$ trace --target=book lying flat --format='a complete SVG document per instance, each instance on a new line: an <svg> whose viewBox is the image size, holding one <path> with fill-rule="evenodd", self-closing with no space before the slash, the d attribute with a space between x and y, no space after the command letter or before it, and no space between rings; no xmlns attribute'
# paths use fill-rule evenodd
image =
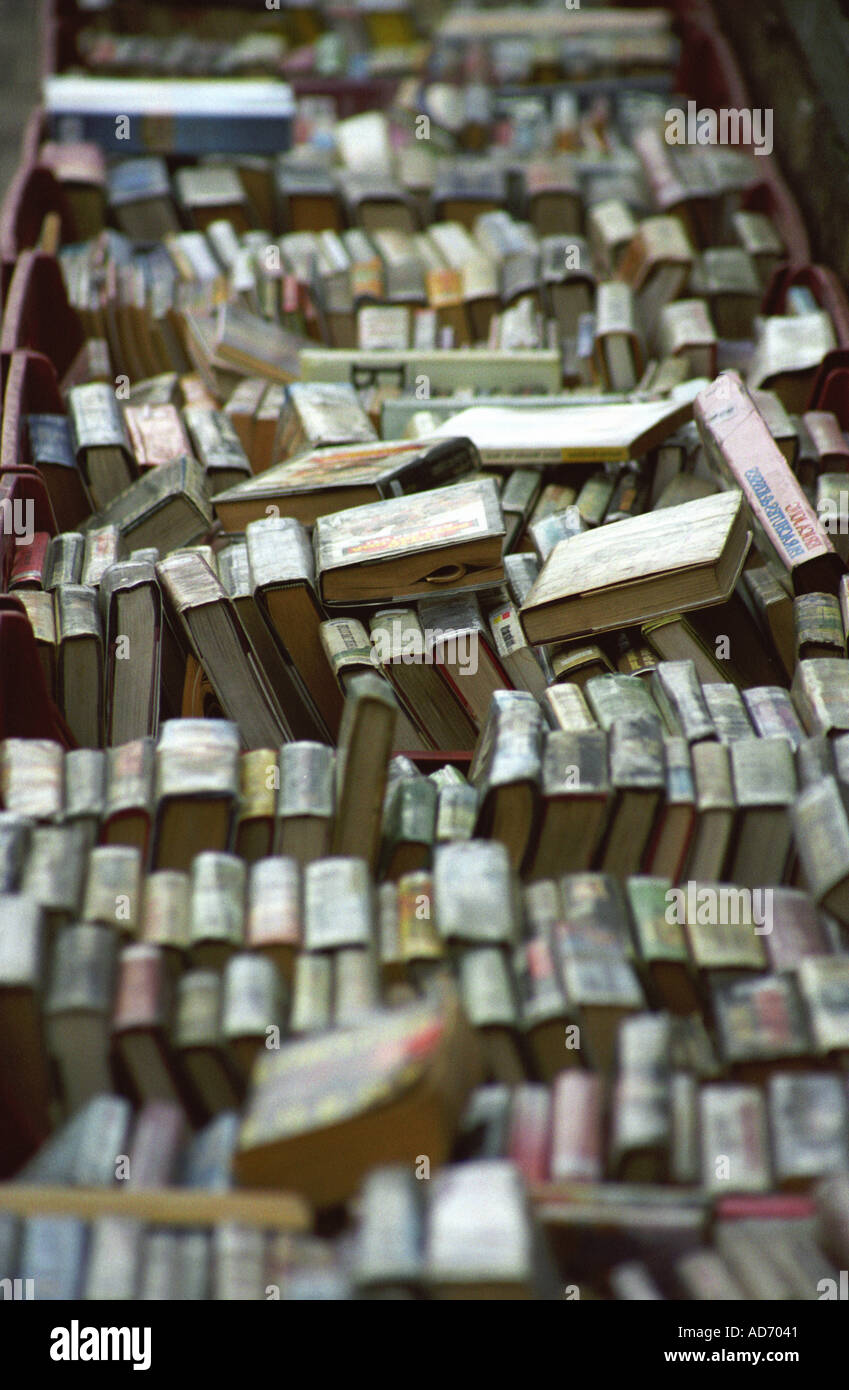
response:
<svg viewBox="0 0 849 1390"><path fill-rule="evenodd" d="M322 599L331 604L399 600L420 595L488 587L501 581L504 573L501 559L504 525L496 484L490 477L406 497L392 499L319 517L314 532L317 571Z"/></svg>
<svg viewBox="0 0 849 1390"><path fill-rule="evenodd" d="M626 403L620 402L520 411L488 406L472 406L451 417L435 431L437 435L465 435L476 445L485 465L519 467L534 464L609 462L626 462L649 452L691 417L692 404L684 399Z"/></svg>
<svg viewBox="0 0 849 1390"><path fill-rule="evenodd" d="M316 449L267 470L249 480L217 494L213 508L227 530L242 531L250 522L267 517L269 504L277 507L280 515L293 517L304 525L312 526L320 515L450 482L480 465L477 452L467 439L451 439L380 442Z"/></svg>
<svg viewBox="0 0 849 1390"><path fill-rule="evenodd" d="M68 127L81 140L90 140L118 154L147 152L197 154L213 150L219 153L275 152L289 147L295 105L290 87L276 80L159 80L153 85L148 79L65 74L46 77L44 97L51 126L60 140ZM126 132L116 124L115 113L124 113L129 117Z"/></svg>
<svg viewBox="0 0 849 1390"><path fill-rule="evenodd" d="M540 643L611 630L646 621L674 608L678 612L727 599L737 581L749 546L748 522L742 493L730 491L628 519L562 540L552 551L522 607L520 616L529 642Z"/></svg>

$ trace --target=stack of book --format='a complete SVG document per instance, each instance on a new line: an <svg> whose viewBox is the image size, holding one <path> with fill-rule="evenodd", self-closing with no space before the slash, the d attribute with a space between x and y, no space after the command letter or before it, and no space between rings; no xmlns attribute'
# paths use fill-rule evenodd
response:
<svg viewBox="0 0 849 1390"><path fill-rule="evenodd" d="M849 1124L843 1069L849 1049L849 703L848 440L835 413L812 407L811 386L841 327L806 287L764 297L788 250L785 227L757 208L758 161L744 150L665 143L676 41L660 11L486 10L449 13L386 106L343 116L329 97L299 97L291 149L211 155L66 141L60 118L38 157L63 195L14 269L3 326L3 533L0 636L16 654L0 675L0 1280L35 1278L38 1297L207 1298L815 1298L845 1258ZM77 43L90 75L62 74L87 102L102 75L232 73L287 74L282 31L258 22L239 52L224 21L186 44L91 26ZM74 340L53 345L49 319L23 311L42 271ZM377 51L417 40L402 5L368 31ZM329 6L324 31L299 34L313 61L336 21Z"/></svg>

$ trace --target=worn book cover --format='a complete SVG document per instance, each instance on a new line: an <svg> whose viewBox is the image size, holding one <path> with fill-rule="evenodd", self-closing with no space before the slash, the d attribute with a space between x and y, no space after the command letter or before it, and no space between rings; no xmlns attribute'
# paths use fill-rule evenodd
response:
<svg viewBox="0 0 849 1390"><path fill-rule="evenodd" d="M315 449L268 469L251 480L220 492L214 499L214 510L227 530L241 531L252 521L274 514L293 517L309 527L327 513L450 483L477 468L481 460L469 440L454 438L431 442L427 440L378 442ZM269 506L277 507L277 513L268 513Z"/></svg>
<svg viewBox="0 0 849 1390"><path fill-rule="evenodd" d="M724 373L695 397L694 413L708 456L731 485L743 490L759 537L787 572L796 593L814 591L835 592L843 566L815 512L774 441L764 419L742 382L734 374Z"/></svg>
<svg viewBox="0 0 849 1390"><path fill-rule="evenodd" d="M541 407L518 410L486 405L473 405L451 417L436 430L438 434L466 435L476 445L484 465L511 467L560 463L625 462L649 452L690 418L692 405L687 401L661 400Z"/></svg>
<svg viewBox="0 0 849 1390"><path fill-rule="evenodd" d="M314 534L317 573L322 597L331 604L383 601L456 590L486 588L503 578L501 555L504 526L496 484L490 477L467 483L461 483L406 498L398 498L318 517Z"/></svg>
<svg viewBox="0 0 849 1390"><path fill-rule="evenodd" d="M739 576L750 540L742 494L730 491L635 517L564 539L554 548L521 609L522 623L529 642L545 642L615 629L627 624L644 622L671 609L680 611L727 599Z"/></svg>

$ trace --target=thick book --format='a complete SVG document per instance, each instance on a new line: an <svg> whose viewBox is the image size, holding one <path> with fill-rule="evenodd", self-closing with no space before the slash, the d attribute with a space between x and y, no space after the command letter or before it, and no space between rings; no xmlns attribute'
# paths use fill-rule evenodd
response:
<svg viewBox="0 0 849 1390"><path fill-rule="evenodd" d="M690 661L661 661L651 675L651 687L655 701L663 714L667 724L690 744L717 737L715 725L704 698L694 663Z"/></svg>
<svg viewBox="0 0 849 1390"><path fill-rule="evenodd" d="M235 540L217 554L219 579L234 605L240 622L263 670L281 716L289 727L294 738L324 737L325 729L291 662L281 646L259 607L254 592L246 540Z"/></svg>
<svg viewBox="0 0 849 1390"><path fill-rule="evenodd" d="M821 522L774 441L765 420L741 381L733 373L724 373L695 398L694 413L707 453L721 476L744 493L757 533L769 552L785 570L795 593L818 591L835 593L843 566Z"/></svg>
<svg viewBox="0 0 849 1390"><path fill-rule="evenodd" d="M428 659L428 645L423 627L414 609L396 606L376 612L371 621L372 655L391 682L401 703L423 727L432 746L441 749L472 750L476 738L476 726L444 681L439 667Z"/></svg>
<svg viewBox="0 0 849 1390"><path fill-rule="evenodd" d="M423 1152L437 1165L448 1157L465 1098L479 1076L476 1044L454 996L448 994L440 1001L418 1003L376 1016L358 1026L299 1041L275 1053L268 1052L255 1069L252 1095L243 1121L235 1167L239 1182L250 1187L280 1187L301 1192L322 1208L352 1196L365 1173L378 1162L413 1162ZM338 1163L340 1145L344 1147L346 1163Z"/></svg>
<svg viewBox="0 0 849 1390"><path fill-rule="evenodd" d="M311 951L337 950L343 947L368 947L374 934L374 906L372 885L368 865L363 858L342 855L323 858L306 866L304 874L304 949Z"/></svg>
<svg viewBox="0 0 849 1390"><path fill-rule="evenodd" d="M507 848L498 841L474 839L438 846L434 858L434 892L435 916L440 935L445 941L483 945L515 946L518 939L518 916L513 877Z"/></svg>
<svg viewBox="0 0 849 1390"><path fill-rule="evenodd" d="M103 721L103 636L96 590L87 586L62 583L55 589L56 621L56 636L59 647L57 681L58 694L66 721L78 743L88 747L99 747L102 741Z"/></svg>
<svg viewBox="0 0 849 1390"><path fill-rule="evenodd" d="M316 448L264 471L252 480L221 491L214 499L214 510L227 531L241 531L252 521L268 516L291 516L307 526L313 526L319 517L334 511L445 485L478 468L480 460L472 443L461 438L431 442L425 440L343 444L338 446Z"/></svg>
<svg viewBox="0 0 849 1390"><path fill-rule="evenodd" d="M659 1002L673 1013L686 1015L699 1011L699 1003L685 935L682 923L668 921L670 879L653 875L638 875L627 878L625 889L642 975L646 976L650 1000Z"/></svg>
<svg viewBox="0 0 849 1390"><path fill-rule="evenodd" d="M651 451L692 416L689 401L663 400L585 404L573 407L545 406L516 410L495 406L473 405L448 418L435 432L440 435L463 435L473 441L486 467L525 467L539 465L627 462Z"/></svg>
<svg viewBox="0 0 849 1390"><path fill-rule="evenodd" d="M64 415L48 414L32 414L27 417L27 425L30 456L44 478L59 531L71 531L91 514L93 503L77 461L68 418Z"/></svg>
<svg viewBox="0 0 849 1390"><path fill-rule="evenodd" d="M766 1192L770 1190L772 1182L764 1096L757 1086L719 1084L704 1086L701 1091L699 1108L701 1167L701 1181L712 1196L723 1196L729 1193Z"/></svg>
<svg viewBox="0 0 849 1390"><path fill-rule="evenodd" d="M608 760L607 734L599 728L584 728L567 731L562 728L547 733L542 759L540 819L536 842L527 873L532 880L556 877L563 873L592 868L603 837L611 806Z"/></svg>
<svg viewBox="0 0 849 1390"><path fill-rule="evenodd" d="M84 538L80 532L66 532L51 536L46 554L42 583L45 590L55 590L61 585L80 585L84 550Z"/></svg>
<svg viewBox="0 0 849 1390"><path fill-rule="evenodd" d="M804 872L804 882L808 892L819 906L843 922L849 921L849 801L845 786L832 776L823 776L799 794L791 810L795 844Z"/></svg>
<svg viewBox="0 0 849 1390"><path fill-rule="evenodd" d="M115 524L127 550L156 547L163 556L175 548L199 541L212 527L212 518L208 488L201 465L190 454L150 470L115 497L84 527L85 531Z"/></svg>
<svg viewBox="0 0 849 1390"><path fill-rule="evenodd" d="M335 855L362 857L374 867L379 852L382 808L398 705L389 684L374 672L353 678L347 694L339 735L336 768L336 811L332 847Z"/></svg>
<svg viewBox="0 0 849 1390"><path fill-rule="evenodd" d="M51 979L44 1007L48 1046L57 1064L63 1108L68 1116L95 1096L112 1090L109 1048L109 1031L119 938L109 927L87 923L65 926L58 933L51 956Z"/></svg>
<svg viewBox="0 0 849 1390"><path fill-rule="evenodd" d="M225 1043L222 1026L222 977L216 970L199 968L187 970L178 980L173 1032L173 1045L179 1071L192 1100L192 1113L204 1119L234 1109L238 1104L240 1097L239 1077L235 1061Z"/></svg>
<svg viewBox="0 0 849 1390"><path fill-rule="evenodd" d="M152 817L155 743L152 737L146 737L106 750L106 781L103 816L100 837L102 843L136 845L146 854Z"/></svg>
<svg viewBox="0 0 849 1390"><path fill-rule="evenodd" d="M329 853L335 805L335 755L333 749L325 744L309 741L294 741L280 750L279 775L280 779L276 817L275 852L293 859L303 866Z"/></svg>
<svg viewBox="0 0 849 1390"><path fill-rule="evenodd" d="M129 559L109 567L101 580L99 591L105 632L106 676L105 704L107 745L119 745L144 736L156 736L159 724L161 643L162 635L162 597L153 563Z"/></svg>
<svg viewBox="0 0 849 1390"><path fill-rule="evenodd" d="M276 967L271 959L244 950L232 956L224 970L222 1009L222 1028L226 1050L235 1058L242 1082L248 1082L256 1059L264 1049L269 1036L267 1028L285 1028L285 1003L283 986Z"/></svg>
<svg viewBox="0 0 849 1390"><path fill-rule="evenodd" d="M316 594L313 552L305 528L295 518L271 516L248 524L246 538L250 577L255 601L280 642L327 730L335 737L338 732L343 702L339 689L321 643L320 626L325 616Z"/></svg>
<svg viewBox="0 0 849 1390"><path fill-rule="evenodd" d="M629 392L636 388L643 371L643 350L636 322L633 292L629 286L620 281L608 281L599 284L596 297L594 359L605 390L612 392Z"/></svg>
<svg viewBox="0 0 849 1390"><path fill-rule="evenodd" d="M237 855L250 864L272 853L278 762L276 751L271 749L257 749L244 752L240 758L240 802L234 849Z"/></svg>
<svg viewBox="0 0 849 1390"><path fill-rule="evenodd" d="M646 621L672 608L684 610L722 601L732 592L740 573L749 544L746 511L741 494L735 490L634 517L562 540L546 561L520 612L527 639L536 643L606 631Z"/></svg>
<svg viewBox="0 0 849 1390"><path fill-rule="evenodd" d="M157 568L159 580L196 655L213 685L225 715L237 722L247 747L273 747L290 738L288 728L281 722L262 671L239 622L232 604L220 582L197 552L183 551L162 560Z"/></svg>
<svg viewBox="0 0 849 1390"><path fill-rule="evenodd" d="M695 808L696 794L690 747L684 737L673 736L664 738L665 798L660 810L654 836L647 853L647 863L652 874L667 875L676 883L683 870L693 837L696 814Z"/></svg>
<svg viewBox="0 0 849 1390"><path fill-rule="evenodd" d="M315 527L316 570L323 599L331 604L372 603L462 589L482 589L501 581L503 574L501 555L504 526L496 484L490 477L473 482L459 483L407 498L396 498L319 517Z"/></svg>
<svg viewBox="0 0 849 1390"><path fill-rule="evenodd" d="M378 437L353 385L345 383L298 383L286 387L285 403L280 417L275 445L275 462L321 448L373 442Z"/></svg>
<svg viewBox="0 0 849 1390"><path fill-rule="evenodd" d="M481 731L469 771L469 779L479 792L481 799L477 834L503 843L507 847L514 869L519 869L530 846L535 827L541 770L542 742L542 713L536 698L527 691L501 691L493 692L486 723Z"/></svg>
<svg viewBox="0 0 849 1390"><path fill-rule="evenodd" d="M140 470L156 467L191 451L191 446L176 406L169 402L127 403L124 409L124 421L133 452Z"/></svg>
<svg viewBox="0 0 849 1390"><path fill-rule="evenodd" d="M155 751L155 794L156 816L154 832L153 868L190 869L194 856L205 850L225 850L229 844L238 802L239 782L239 737L236 725L222 720L198 719L175 719L164 722Z"/></svg>
<svg viewBox="0 0 849 1390"><path fill-rule="evenodd" d="M437 786L429 779L421 776L411 777L402 776L387 791L383 817L382 836L381 877L393 880L429 867L435 837L438 794Z"/></svg>
<svg viewBox="0 0 849 1390"><path fill-rule="evenodd" d="M189 433L195 454L204 469L207 484L212 495L243 482L252 476L250 461L229 418L225 412L198 405L186 405L183 411L183 421Z"/></svg>
<svg viewBox="0 0 849 1390"><path fill-rule="evenodd" d="M464 950L459 960L458 971L461 998L467 1018L477 1032L483 1056L485 1072L493 1081L517 1085L525 1079L525 1072L517 1047L518 1015L513 983L507 958L496 945Z"/></svg>
<svg viewBox="0 0 849 1390"><path fill-rule="evenodd" d="M299 864L292 858L275 855L255 862L250 866L245 925L245 943L251 950L266 956L275 964L284 980L291 982L299 955L302 937L301 882Z"/></svg>
<svg viewBox="0 0 849 1390"><path fill-rule="evenodd" d="M811 311L799 314L767 315L759 319L756 325L756 342L747 377L750 388L764 388L774 390L788 410L800 413L807 408L814 379L821 362L837 345L833 322L828 312L814 305Z"/></svg>
<svg viewBox="0 0 849 1390"><path fill-rule="evenodd" d="M660 726L652 719L639 716L615 718L610 729L609 759L613 806L600 855L600 865L606 872L624 875L638 873L651 840L654 820L661 806L665 789L665 752Z"/></svg>
<svg viewBox="0 0 849 1390"><path fill-rule="evenodd" d="M824 917L820 914L811 896L799 889L780 887L772 890L772 931L767 935L765 942L771 968L777 972L792 972L805 957L830 954L833 948L827 934Z"/></svg>
<svg viewBox="0 0 849 1390"><path fill-rule="evenodd" d="M73 387L68 394L69 423L76 459L96 507L101 509L138 477L138 466L131 448L114 387L106 383L94 382L89 384Z"/></svg>
<svg viewBox="0 0 849 1390"><path fill-rule="evenodd" d="M738 1080L760 1082L779 1066L792 1067L812 1051L796 982L788 975L767 975L756 978L745 978L719 981L714 984L712 1002L721 1059Z"/></svg>
<svg viewBox="0 0 849 1390"><path fill-rule="evenodd" d="M182 1102L182 1095L170 1046L173 1003L173 983L165 951L153 944L141 943L126 947L120 954L111 1029L112 1048L122 1075L139 1104L154 1101Z"/></svg>
<svg viewBox="0 0 849 1390"><path fill-rule="evenodd" d="M244 908L246 865L242 859L230 853L211 850L195 855L191 870L191 891L189 915L189 951L192 964L220 970L229 960L234 951L239 949L244 939Z"/></svg>
<svg viewBox="0 0 849 1390"><path fill-rule="evenodd" d="M510 679L498 657L494 641L490 642L475 593L466 592L454 595L432 596L421 598L418 605L419 617L426 640L425 659L433 662L455 697L478 728L483 724L488 714L492 697L497 690L511 689Z"/></svg>
<svg viewBox="0 0 849 1390"><path fill-rule="evenodd" d="M846 663L842 658L820 657L801 660L796 665L791 691L791 697L807 733L812 736L825 735L831 737L849 731L849 686L846 679Z"/></svg>

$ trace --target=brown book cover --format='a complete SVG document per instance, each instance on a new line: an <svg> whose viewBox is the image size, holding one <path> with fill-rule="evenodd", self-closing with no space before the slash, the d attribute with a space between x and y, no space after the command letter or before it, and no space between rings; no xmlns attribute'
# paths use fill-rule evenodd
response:
<svg viewBox="0 0 849 1390"><path fill-rule="evenodd" d="M238 1181L249 1187L280 1187L301 1192L321 1208L353 1195L366 1171L377 1162L412 1162L424 1152L435 1166L448 1157L464 1099L479 1077L477 1046L452 992L439 1001L423 1002L372 1017L361 1025L296 1042L276 1053L269 1053L257 1063L235 1164ZM347 1158L339 1163L340 1150Z"/></svg>
<svg viewBox="0 0 849 1390"><path fill-rule="evenodd" d="M748 546L747 520L740 492L727 492L631 518L562 540L553 550L522 607L520 619L530 642L543 642L601 632L645 621L674 608L679 611L726 599L737 581Z"/></svg>

